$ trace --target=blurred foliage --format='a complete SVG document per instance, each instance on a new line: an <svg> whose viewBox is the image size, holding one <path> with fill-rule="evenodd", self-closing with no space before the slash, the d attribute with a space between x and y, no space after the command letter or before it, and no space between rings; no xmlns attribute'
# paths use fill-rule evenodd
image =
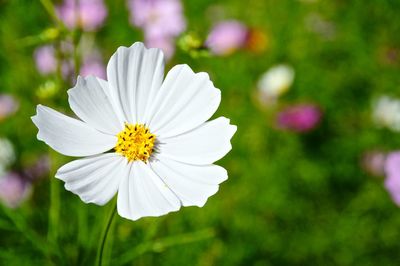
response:
<svg viewBox="0 0 400 266"><path fill-rule="evenodd" d="M187 63L196 71L207 71L222 94L222 102L217 114L229 117L238 127L230 154L219 163L229 171L229 180L222 184L218 193L209 200L204 208L189 207L160 218L146 218L133 222L118 217L113 225L112 248L107 250L111 265L235 265L397 265L400 258L400 211L391 201L380 180L367 175L360 167L361 154L370 149L394 150L400 147L400 137L391 131L374 128L370 116L372 99L382 94L400 96L400 16L400 0L345 1L240 0L220 1L184 1L185 15L188 21L188 30L204 38L217 18L235 18L267 33L270 48L263 53L238 52L229 57L199 56L193 57L186 51L178 50L169 67L179 63ZM56 169L70 159L52 152L53 168L49 177L36 184L31 199L15 210L0 208L0 265L87 265L93 262L107 208L84 204L78 197L64 190L62 182L53 178ZM38 154L49 151L46 145L35 138L37 130L30 120L38 103L45 104L69 114L66 91L71 85L52 76L42 77L35 68L32 53L37 46L59 36L54 33L52 20L38 1L2 0L0 4L0 91L10 93L20 101L20 111L0 124L0 135L8 137L15 145L19 159L14 167L19 167ZM273 129L268 115L256 107L253 98L259 76L269 67L282 62L292 65L297 73L291 90L281 100L285 102L312 101L320 105L324 112L323 123L314 131L307 134L294 134ZM127 45L143 39L142 32L130 26L125 0L108 0L109 15L106 24L96 35L96 43L102 49L105 63L118 46ZM39 96L49 86L60 86L59 91L49 98ZM315 18L329 23L328 31L312 25ZM51 201L50 186L60 193L59 202ZM389 57L390 51L398 52Z"/></svg>

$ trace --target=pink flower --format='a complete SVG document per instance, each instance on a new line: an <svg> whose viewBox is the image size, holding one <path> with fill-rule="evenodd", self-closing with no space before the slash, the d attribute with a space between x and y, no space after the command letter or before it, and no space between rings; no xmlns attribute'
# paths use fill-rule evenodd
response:
<svg viewBox="0 0 400 266"><path fill-rule="evenodd" d="M183 32L186 28L186 22L183 13L182 3L178 0L130 0L128 3L131 15L131 23L135 26L139 27L144 31L145 43L150 47L163 49L167 59L170 59L173 55L175 51L175 38Z"/></svg>
<svg viewBox="0 0 400 266"><path fill-rule="evenodd" d="M57 70L57 60L54 47L51 45L45 45L47 46L42 46L36 49L34 53L34 57L38 71L44 75L54 74ZM67 79L73 72L73 64L72 60L65 60L61 62L61 68L62 76ZM63 43L62 50L67 50L68 45L67 43ZM68 48L69 50L73 48Z"/></svg>
<svg viewBox="0 0 400 266"><path fill-rule="evenodd" d="M0 121L5 118L14 113L18 110L19 106L19 103L10 95L4 94L0 94Z"/></svg>
<svg viewBox="0 0 400 266"><path fill-rule="evenodd" d="M364 154L362 158L361 165L366 172L372 175L377 176L383 176L385 171L384 172L386 158L386 154L384 152L380 151L369 151Z"/></svg>
<svg viewBox="0 0 400 266"><path fill-rule="evenodd" d="M214 27L208 37L206 41L206 46L210 48L213 53L219 55L228 55L241 48L245 46L248 35L248 28L240 22L235 20L229 20L221 22Z"/></svg>
<svg viewBox="0 0 400 266"><path fill-rule="evenodd" d="M97 29L102 26L107 16L107 9L103 1L104 0L64 0L63 4L57 7L57 13L59 17L65 24L68 28L73 29L79 27L86 31L93 31Z"/></svg>
<svg viewBox="0 0 400 266"><path fill-rule="evenodd" d="M146 40L175 37L182 33L186 28L186 22L183 13L182 3L178 0L131 0L127 3L131 14L131 23L135 26L142 28L145 32Z"/></svg>
<svg viewBox="0 0 400 266"><path fill-rule="evenodd" d="M146 43L148 47L155 48L159 48L163 51L166 58L167 59L169 60L173 55L175 51L175 49L174 40L171 38L154 38L152 39L146 40Z"/></svg>
<svg viewBox="0 0 400 266"><path fill-rule="evenodd" d="M306 132L312 130L319 122L322 116L321 110L317 107L313 105L309 104L301 104L297 105L291 106L285 109L278 114L277 119L277 124L279 128L288 130L296 132Z"/></svg>
<svg viewBox="0 0 400 266"><path fill-rule="evenodd" d="M82 57L83 62L81 67L80 74L83 76L94 75L104 79L106 78L106 68L103 63L100 53L96 48L91 47L90 49L86 49L82 51ZM40 73L45 74L51 74L56 72L57 68L57 61L55 57L55 52L53 46L43 46L38 48L35 53L35 58L37 67ZM74 72L74 65L72 59L66 59L61 62L61 69L62 75L67 81ZM70 43L64 42L61 47L62 53L67 55L71 55L73 51L73 47Z"/></svg>
<svg viewBox="0 0 400 266"><path fill-rule="evenodd" d="M396 151L398 152L393 152L388 155L385 163L385 167L386 179L384 184L386 189L387 189L391 196L394 202L400 207L400 151Z"/></svg>
<svg viewBox="0 0 400 266"><path fill-rule="evenodd" d="M50 45L45 45L47 46L42 46L36 49L34 53L34 57L36 65L37 68L40 73L45 75L48 74L53 73L56 71L57 67L57 60L56 60L54 47Z"/></svg>
<svg viewBox="0 0 400 266"><path fill-rule="evenodd" d="M43 176L48 173L49 173L51 165L51 161L49 156L45 155L41 155L33 165L31 165L23 170L23 176L28 180L32 182Z"/></svg>
<svg viewBox="0 0 400 266"><path fill-rule="evenodd" d="M10 172L0 177L0 201L6 206L10 208L17 208L28 196L31 190L31 186L29 182L25 181L20 175L14 172Z"/></svg>
<svg viewBox="0 0 400 266"><path fill-rule="evenodd" d="M106 68L104 64L101 59L102 58L96 57L90 57L86 59L85 59L80 70L80 74L84 77L89 75L93 75L103 79L106 79Z"/></svg>

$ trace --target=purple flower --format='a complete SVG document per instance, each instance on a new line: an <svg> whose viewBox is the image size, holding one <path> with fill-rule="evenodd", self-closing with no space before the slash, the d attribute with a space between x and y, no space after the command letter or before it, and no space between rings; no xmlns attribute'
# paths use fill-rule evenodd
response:
<svg viewBox="0 0 400 266"><path fill-rule="evenodd" d="M36 49L34 53L34 57L36 65L37 68L40 73L45 75L48 74L53 73L56 71L57 67L57 60L56 60L54 47L50 45L45 45L47 46L42 46Z"/></svg>
<svg viewBox="0 0 400 266"><path fill-rule="evenodd" d="M288 130L296 132L306 132L312 130L319 122L322 116L322 113L320 109L314 105L308 104L301 104L297 105L291 106L285 109L278 114L277 119L277 125L279 128Z"/></svg>
<svg viewBox="0 0 400 266"><path fill-rule="evenodd" d="M83 58L82 59L82 65L80 69L80 73L79 74L84 77L91 75L93 75L103 79L106 79L106 66L105 66L102 58L101 53L94 44L85 39L82 39L81 52Z"/></svg>
<svg viewBox="0 0 400 266"><path fill-rule="evenodd" d="M146 46L162 49L167 59L170 59L173 55L175 51L175 46L174 42L176 37L182 33L186 28L186 22L183 13L182 3L178 0L130 0L128 4L131 14L131 23L135 26L140 27L144 32Z"/></svg>
<svg viewBox="0 0 400 266"><path fill-rule="evenodd" d="M206 41L206 46L210 48L213 53L219 55L226 55L230 54L239 49L245 46L248 35L248 28L240 22L235 20L230 20L221 22L214 27L210 33Z"/></svg>
<svg viewBox="0 0 400 266"><path fill-rule="evenodd" d="M0 201L6 206L10 208L17 208L28 196L31 190L31 184L25 180L18 174L14 172L10 172L0 177Z"/></svg>
<svg viewBox="0 0 400 266"><path fill-rule="evenodd" d="M89 57L85 59L80 70L80 74L84 77L89 75L93 75L103 79L106 79L106 68L104 64L100 58L96 56L94 57Z"/></svg>
<svg viewBox="0 0 400 266"><path fill-rule="evenodd" d="M394 202L400 207L400 151L396 151L398 152L393 152L388 155L385 164L385 169L386 177L384 185L390 194Z"/></svg>
<svg viewBox="0 0 400 266"><path fill-rule="evenodd" d="M80 71L80 75L84 76L93 75L105 79L106 77L106 68L103 63L100 53L95 47L90 47L90 49L81 49L83 63ZM35 53L35 57L37 66L40 73L44 74L48 74L55 73L57 68L57 61L55 57L55 52L53 46L41 46ZM74 65L72 59L66 59L61 62L61 69L62 75L64 79L68 80L74 72ZM61 48L61 52L66 55L72 55L73 49L72 44L67 42L63 42Z"/></svg>
<svg viewBox="0 0 400 266"><path fill-rule="evenodd" d="M39 72L44 75L52 74L57 71L57 59L55 55L55 48L51 45L45 45L47 46L42 46L36 49L34 53L34 57L36 64L36 66ZM65 60L61 62L61 69L62 75L66 80L73 72L73 64L72 60ZM68 50L73 48L66 48L70 45L64 42L61 48L65 54Z"/></svg>
<svg viewBox="0 0 400 266"><path fill-rule="evenodd" d="M23 175L26 179L30 181L34 181L48 173L49 173L51 165L51 161L49 156L45 155L43 155L32 165L28 167L23 170Z"/></svg>
<svg viewBox="0 0 400 266"><path fill-rule="evenodd" d="M107 9L103 1L104 0L64 0L63 4L57 7L57 13L59 17L64 23L68 28L73 29L79 27L86 31L93 31L97 29L102 26L107 16Z"/></svg>
<svg viewBox="0 0 400 266"><path fill-rule="evenodd" d="M148 47L155 48L159 48L163 51L166 58L167 59L168 59L172 58L173 54L174 54L175 50L174 40L171 38L155 38L147 40L146 39L146 43Z"/></svg>
<svg viewBox="0 0 400 266"><path fill-rule="evenodd" d="M17 111L19 107L19 103L10 95L4 94L0 94L0 121Z"/></svg>
<svg viewBox="0 0 400 266"><path fill-rule="evenodd" d="M361 163L364 170L368 173L375 176L383 176L385 171L384 171L386 159L386 154L381 151L368 151L363 155Z"/></svg>
<svg viewBox="0 0 400 266"><path fill-rule="evenodd" d="M145 32L146 40L175 37L182 33L186 28L186 22L183 13L182 3L178 0L131 0L127 3L131 14L131 23L135 26L142 28Z"/></svg>

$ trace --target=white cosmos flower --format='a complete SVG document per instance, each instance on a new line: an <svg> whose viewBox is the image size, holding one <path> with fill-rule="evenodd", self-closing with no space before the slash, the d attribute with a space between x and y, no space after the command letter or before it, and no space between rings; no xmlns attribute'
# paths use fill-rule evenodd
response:
<svg viewBox="0 0 400 266"><path fill-rule="evenodd" d="M271 98L277 98L283 94L289 89L293 82L295 74L293 68L284 64L280 64L282 65L277 65L271 68L266 72L262 75L258 83L258 87L261 93L264 97Z"/></svg>
<svg viewBox="0 0 400 266"><path fill-rule="evenodd" d="M381 96L373 105L373 114L372 112L373 119L378 126L385 127L398 132L400 131L400 100L386 96Z"/></svg>
<svg viewBox="0 0 400 266"><path fill-rule="evenodd" d="M225 168L212 164L231 150L230 141L237 127L229 124L229 119L222 117L206 122L214 114L220 103L220 91L214 87L206 73L195 73L186 65L177 65L170 70L164 81L164 56L160 49L146 49L142 43L135 43L130 48L120 47L111 58L107 67L107 81L91 76L85 78L79 77L76 86L68 91L70 107L81 120L68 117L47 107L39 105L36 114L32 119L39 130L38 139L45 142L56 151L68 156L83 156L87 158L75 160L61 167L55 176L64 181L66 189L78 195L84 202L105 205L117 192L117 211L123 217L134 220L147 216L159 216L170 212L179 210L181 206L203 206L209 197L217 192L219 184L228 178Z"/></svg>

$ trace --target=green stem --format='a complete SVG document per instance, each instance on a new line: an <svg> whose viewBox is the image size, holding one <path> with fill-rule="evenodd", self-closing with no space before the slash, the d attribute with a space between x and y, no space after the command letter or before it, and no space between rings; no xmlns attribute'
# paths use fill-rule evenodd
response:
<svg viewBox="0 0 400 266"><path fill-rule="evenodd" d="M102 266L103 261L103 255L105 246L107 239L108 234L110 230L113 219L116 213L117 207L117 201L114 199L111 210L106 221L106 224L102 234L101 241L99 244L97 255L97 260L96 258L97 264L98 266Z"/></svg>
<svg viewBox="0 0 400 266"><path fill-rule="evenodd" d="M59 28L64 30L65 28L64 24L60 20L57 15L56 12L54 5L51 0L40 0L40 1L44 8L47 12L49 15L58 26Z"/></svg>
<svg viewBox="0 0 400 266"><path fill-rule="evenodd" d="M119 255L117 259L113 261L112 265L123 265L127 264L131 262L138 257L148 252L160 252L168 248L192 243L208 239L215 237L215 233L214 229L210 228L209 229L205 229L195 232L187 233L171 237L167 237L162 239L145 242L139 245L134 249L124 254Z"/></svg>
<svg viewBox="0 0 400 266"><path fill-rule="evenodd" d="M77 240L80 246L83 247L86 245L87 245L88 237L88 226L87 221L88 219L87 208L78 208L77 213L78 211L78 233Z"/></svg>
<svg viewBox="0 0 400 266"><path fill-rule="evenodd" d="M82 35L82 31L79 29L77 29L72 32L73 51L74 73L75 71L75 73L76 78L79 74L80 70L80 57L78 47ZM75 0L75 8L77 9L79 5L79 0ZM74 11L77 13L80 11L76 10Z"/></svg>
<svg viewBox="0 0 400 266"><path fill-rule="evenodd" d="M79 50L79 43L81 38L82 32L78 30L77 30L73 32L73 59L75 76L77 77L79 75L80 71L80 66L81 60Z"/></svg>
<svg viewBox="0 0 400 266"><path fill-rule="evenodd" d="M56 169L52 169L51 174L52 178L50 180L50 203L48 217L49 222L48 227L48 236L47 236L50 243L57 245L59 223L60 201L60 195L59 180L54 177ZM57 158L57 156L54 151L50 151L51 157L53 158Z"/></svg>

